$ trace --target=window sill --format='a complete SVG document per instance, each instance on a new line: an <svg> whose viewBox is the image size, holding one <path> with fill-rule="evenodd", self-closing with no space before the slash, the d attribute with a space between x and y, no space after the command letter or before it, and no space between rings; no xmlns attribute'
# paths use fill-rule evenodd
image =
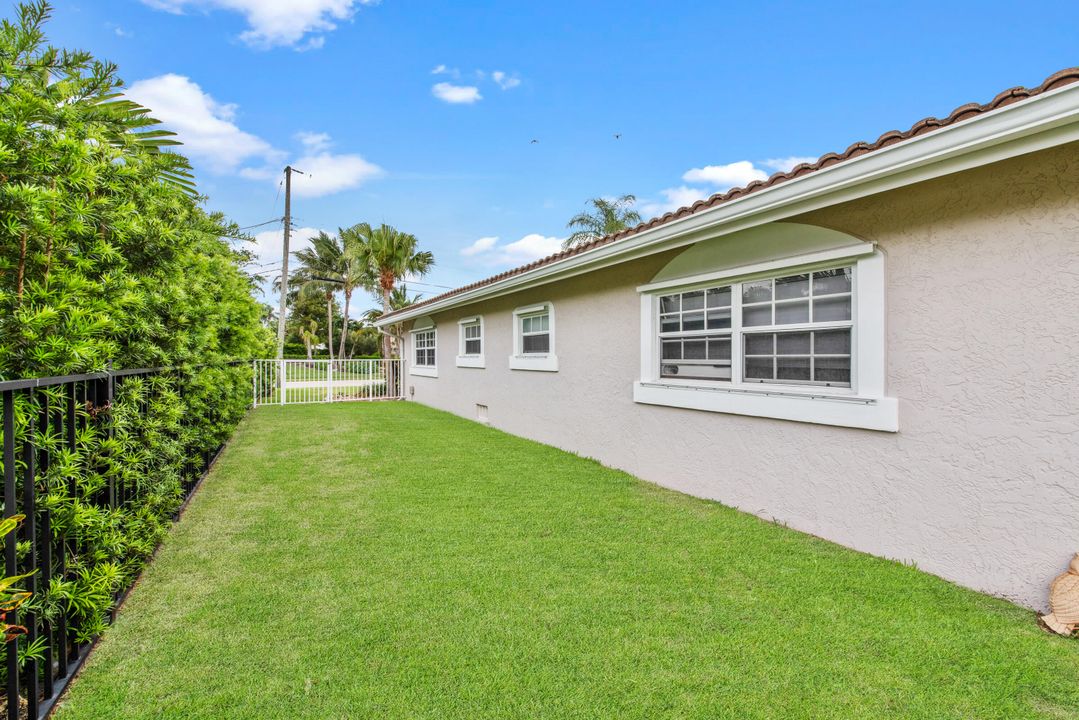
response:
<svg viewBox="0 0 1079 720"><path fill-rule="evenodd" d="M558 372L558 359L556 355L537 355L533 356L525 355L511 355L509 358L509 368L515 370Z"/></svg>
<svg viewBox="0 0 1079 720"><path fill-rule="evenodd" d="M838 393L823 394L777 387L766 389L665 384L661 382L635 382L634 387L634 401L638 403L723 413L763 417L801 422L893 432L898 432L898 401L893 397L870 398Z"/></svg>
<svg viewBox="0 0 1079 720"><path fill-rule="evenodd" d="M456 356L456 367L475 368L485 368L485 357L473 355L474 356Z"/></svg>
<svg viewBox="0 0 1079 720"><path fill-rule="evenodd" d="M438 376L437 367L421 366L409 366L409 374L416 376L433 377L437 378Z"/></svg>

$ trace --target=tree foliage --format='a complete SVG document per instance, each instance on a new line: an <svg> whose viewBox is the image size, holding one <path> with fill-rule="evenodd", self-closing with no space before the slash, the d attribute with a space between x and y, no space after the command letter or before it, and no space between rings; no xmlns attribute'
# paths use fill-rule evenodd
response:
<svg viewBox="0 0 1079 720"><path fill-rule="evenodd" d="M633 195L627 194L615 199L595 198L588 201L592 208L592 212L582 212L570 219L567 228L576 230L563 242L563 247L567 249L633 227L641 222L641 216L634 208L637 198Z"/></svg>
<svg viewBox="0 0 1079 720"><path fill-rule="evenodd" d="M51 460L38 479L41 506L52 514L54 531L65 541L70 571L28 602L46 617L62 606L70 610L73 634L86 641L100 630L116 590L132 579L164 533L179 500L181 483L228 435L245 411L250 390L250 367L224 365L225 360L252 358L269 350L270 335L261 322L262 308L252 297L253 280L240 269L250 255L230 244L239 228L204 208L204 200L194 195L189 164L147 110L124 98L116 67L82 52L49 47L42 32L51 10L43 1L19 5L14 20L0 22L0 379L102 371L110 361L118 368L169 366L188 369L117 382L117 398L107 410L81 403L77 411L80 428L73 448L62 442L57 427L39 433L36 448ZM63 404L62 387L19 396L16 417L18 429ZM128 492L129 500L116 508L103 507L98 500L109 481Z"/></svg>

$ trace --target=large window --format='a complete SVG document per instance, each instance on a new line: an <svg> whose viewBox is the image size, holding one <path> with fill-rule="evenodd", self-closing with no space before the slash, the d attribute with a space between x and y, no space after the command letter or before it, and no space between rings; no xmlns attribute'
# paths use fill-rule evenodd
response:
<svg viewBox="0 0 1079 720"><path fill-rule="evenodd" d="M513 314L514 330L514 351L510 358L510 369L550 371L558 371L558 360L555 354L555 322L553 305L549 302L533 306L516 309Z"/></svg>
<svg viewBox="0 0 1079 720"><path fill-rule="evenodd" d="M731 382L786 384L812 384L847 388L851 387L853 267L840 267L665 294L659 297L659 329L660 377Z"/></svg>

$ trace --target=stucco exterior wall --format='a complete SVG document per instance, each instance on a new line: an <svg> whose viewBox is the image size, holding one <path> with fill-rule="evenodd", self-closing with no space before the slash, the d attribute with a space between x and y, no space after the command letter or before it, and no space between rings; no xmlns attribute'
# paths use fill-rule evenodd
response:
<svg viewBox="0 0 1079 720"><path fill-rule="evenodd" d="M888 394L900 400L900 433L888 433L635 404L631 388L639 373L639 299L635 287L651 279L677 252L667 253L432 316L439 329L438 378L404 376L417 401L475 419L477 404L487 405L492 426L587 456L652 482L726 504L869 553L910 562L950 580L1036 608L1044 607L1047 585L1079 547L1079 147L1072 144L790 219L834 229L877 243L886 255ZM555 303L558 373L510 370L513 308L546 301ZM486 369L455 368L458 319L478 314L485 316Z"/></svg>

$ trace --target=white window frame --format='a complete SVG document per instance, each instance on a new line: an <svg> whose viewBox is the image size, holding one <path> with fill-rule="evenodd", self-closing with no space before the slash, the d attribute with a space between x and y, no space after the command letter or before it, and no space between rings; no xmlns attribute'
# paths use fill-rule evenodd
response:
<svg viewBox="0 0 1079 720"><path fill-rule="evenodd" d="M429 377L438 377L437 365L438 359L438 338L437 327L433 324L423 324L422 326L413 328L410 332L409 363L409 375ZM420 365L416 363L416 350L417 336L424 333L431 333L434 341L435 361L435 365Z"/></svg>
<svg viewBox="0 0 1079 720"><path fill-rule="evenodd" d="M555 311L553 303L549 302L545 302L517 308L513 311L513 353L509 358L509 369L519 370L553 372L558 372L558 358L556 352L556 334ZM548 317L548 324L549 346L547 353L523 353L523 340L522 323L524 318L540 315L546 313Z"/></svg>
<svg viewBox="0 0 1079 720"><path fill-rule="evenodd" d="M459 350L456 360L456 367L479 368L485 368L485 332L483 315L459 319L458 324ZM465 327L478 324L480 332L479 340L480 344L480 352L472 354L466 353Z"/></svg>
<svg viewBox="0 0 1079 720"><path fill-rule="evenodd" d="M886 397L884 256L867 243L862 247L846 251L846 257L803 257L699 275L685 281L667 281L639 287L641 302L641 379L634 384L634 400L639 403L894 432L898 431L898 404L895 398ZM741 283L847 266L852 268L851 321L851 387L795 383L743 381L743 341ZM664 295L732 284L731 326L732 380L695 380L660 377L659 298ZM747 327L747 332L771 332L815 328L815 324Z"/></svg>

